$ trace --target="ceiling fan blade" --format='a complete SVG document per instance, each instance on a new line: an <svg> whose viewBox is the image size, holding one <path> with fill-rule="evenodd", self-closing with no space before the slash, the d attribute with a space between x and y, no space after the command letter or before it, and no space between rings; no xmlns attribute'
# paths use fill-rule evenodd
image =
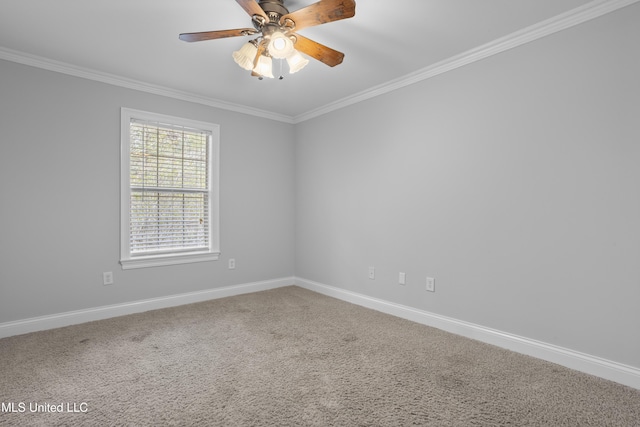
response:
<svg viewBox="0 0 640 427"><path fill-rule="evenodd" d="M355 0L320 0L318 2L283 16L280 21L283 25L288 18L295 23L295 31L304 28L339 20L353 17L355 14Z"/></svg>
<svg viewBox="0 0 640 427"><path fill-rule="evenodd" d="M269 21L268 17L264 11L255 0L235 0L250 16L259 15L263 17L268 21Z"/></svg>
<svg viewBox="0 0 640 427"><path fill-rule="evenodd" d="M189 33L183 33L179 35L179 39L188 42L193 42L209 40L232 37L251 35L257 33L256 29L248 28L243 29L223 30L216 31L212 31Z"/></svg>
<svg viewBox="0 0 640 427"><path fill-rule="evenodd" d="M344 54L298 34L293 34L296 38L295 49L312 57L331 67L335 66L343 62Z"/></svg>

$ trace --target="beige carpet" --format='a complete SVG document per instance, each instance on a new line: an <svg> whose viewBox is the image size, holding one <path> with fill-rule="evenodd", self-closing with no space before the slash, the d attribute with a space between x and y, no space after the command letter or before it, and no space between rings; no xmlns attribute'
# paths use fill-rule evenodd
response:
<svg viewBox="0 0 640 427"><path fill-rule="evenodd" d="M3 404L0 425L90 425L337 426L640 426L640 391L522 355L336 300L294 286L275 290L227 298L2 339L0 343L0 400Z"/></svg>

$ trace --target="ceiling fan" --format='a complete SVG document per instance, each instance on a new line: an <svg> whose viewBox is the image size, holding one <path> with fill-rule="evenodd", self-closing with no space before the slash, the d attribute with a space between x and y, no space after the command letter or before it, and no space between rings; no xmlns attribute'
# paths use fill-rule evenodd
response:
<svg viewBox="0 0 640 427"><path fill-rule="evenodd" d="M251 16L253 28L247 28L179 34L179 39L188 42L193 42L231 37L261 35L246 43L237 51L232 54L235 62L244 69L252 71L252 76L273 78L272 67L272 58L286 59L291 73L296 73L310 62L302 56L301 52L331 67L342 63L344 54L298 34L297 31L309 27L353 17L355 13L355 0L322 0L291 13L284 5L284 0L235 0Z"/></svg>

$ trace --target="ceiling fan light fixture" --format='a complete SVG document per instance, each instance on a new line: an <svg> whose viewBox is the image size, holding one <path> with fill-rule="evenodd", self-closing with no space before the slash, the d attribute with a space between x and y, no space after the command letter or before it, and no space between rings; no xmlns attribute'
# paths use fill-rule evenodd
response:
<svg viewBox="0 0 640 427"><path fill-rule="evenodd" d="M253 62L257 52L257 48L253 42L251 41L246 43L237 51L233 52L232 56L235 62L241 67L246 70L252 70L254 66Z"/></svg>
<svg viewBox="0 0 640 427"><path fill-rule="evenodd" d="M261 55L258 60L257 65L253 68L253 72L263 77L274 78L272 71L272 58L264 55Z"/></svg>
<svg viewBox="0 0 640 427"><path fill-rule="evenodd" d="M293 44L292 40L281 32L277 31L271 34L269 43L267 48L271 56L278 59L283 59L289 56L294 50Z"/></svg>
<svg viewBox="0 0 640 427"><path fill-rule="evenodd" d="M303 57L298 51L294 49L290 55L286 57L287 62L290 70L290 74L296 73L305 67L309 62L309 60Z"/></svg>

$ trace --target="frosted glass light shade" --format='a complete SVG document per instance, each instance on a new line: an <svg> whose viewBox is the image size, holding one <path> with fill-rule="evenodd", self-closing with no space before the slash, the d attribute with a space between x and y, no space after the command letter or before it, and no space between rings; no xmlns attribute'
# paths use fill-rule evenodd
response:
<svg viewBox="0 0 640 427"><path fill-rule="evenodd" d="M284 59L292 53L294 49L292 41L282 33L278 32L274 32L270 37L270 40L267 48L269 53L272 57L280 59Z"/></svg>
<svg viewBox="0 0 640 427"><path fill-rule="evenodd" d="M309 60L303 57L299 52L294 49L292 53L288 56L286 58L288 64L290 69L290 74L296 73L298 71L304 68L309 62Z"/></svg>
<svg viewBox="0 0 640 427"><path fill-rule="evenodd" d="M247 41L238 51L233 52L232 56L236 63L241 67L246 70L253 70L253 64L257 51L257 49L255 45Z"/></svg>
<svg viewBox="0 0 640 427"><path fill-rule="evenodd" d="M272 69L272 58L267 56L261 55L256 66L253 70L256 73L264 77L273 78Z"/></svg>

